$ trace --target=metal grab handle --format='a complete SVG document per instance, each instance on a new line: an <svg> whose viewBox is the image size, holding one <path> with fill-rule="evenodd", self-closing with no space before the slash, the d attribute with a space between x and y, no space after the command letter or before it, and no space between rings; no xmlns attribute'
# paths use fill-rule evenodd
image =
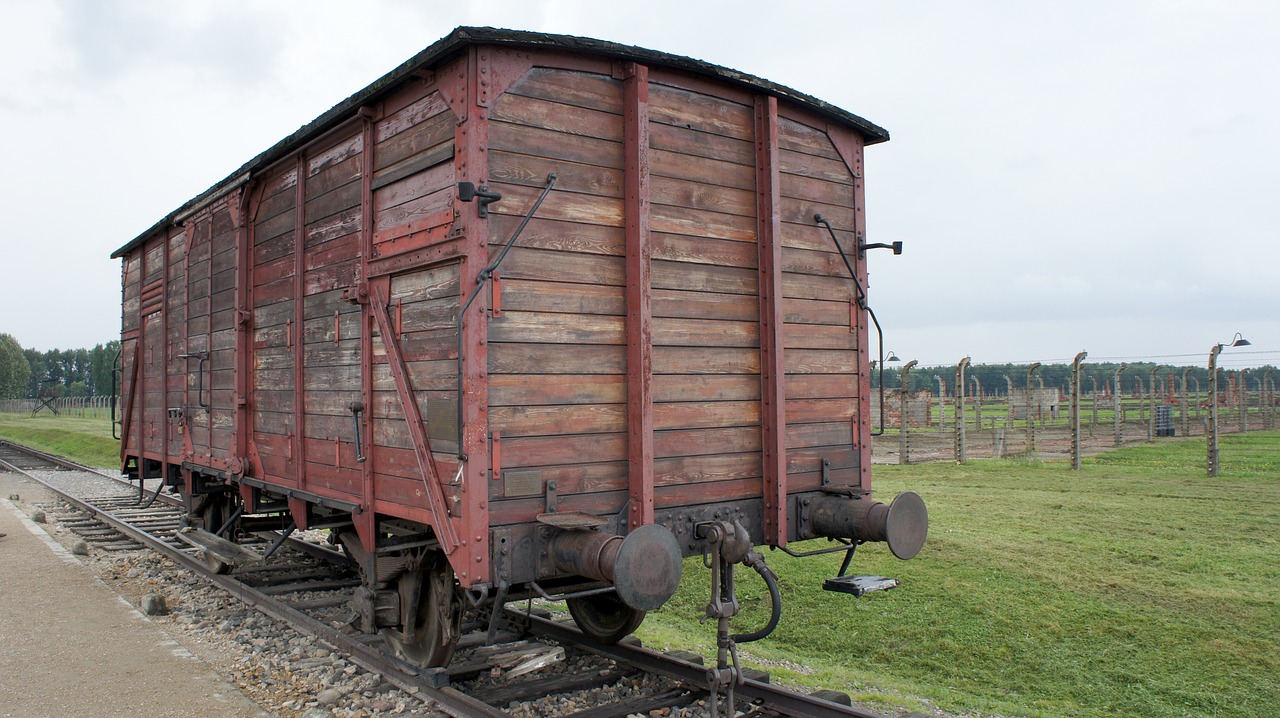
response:
<svg viewBox="0 0 1280 718"><path fill-rule="evenodd" d="M363 463L367 460L363 452L363 447L360 414L364 412L366 406L361 402L358 401L349 403L349 408L353 416L356 454L356 459L358 463Z"/></svg>
<svg viewBox="0 0 1280 718"><path fill-rule="evenodd" d="M883 331L874 312L867 303L867 295L859 280L858 275L841 246L832 226L821 214L814 214L814 221L824 226L828 231L853 281L857 294L856 299L858 306L867 312L877 332L879 352L878 374L880 412L880 425L878 430L870 432L872 436L880 436L884 434L885 428L885 395L883 378L884 366L884 350ZM901 253L901 242L895 242L893 247L895 255ZM860 245L860 248L872 248L872 245Z"/></svg>
<svg viewBox="0 0 1280 718"><path fill-rule="evenodd" d="M197 373L198 377L197 400L198 408L207 409L211 409L210 405L204 398L204 383L203 379L205 363L210 359L210 352L202 352L190 353L178 355L178 358L188 359L197 357L198 361Z"/></svg>

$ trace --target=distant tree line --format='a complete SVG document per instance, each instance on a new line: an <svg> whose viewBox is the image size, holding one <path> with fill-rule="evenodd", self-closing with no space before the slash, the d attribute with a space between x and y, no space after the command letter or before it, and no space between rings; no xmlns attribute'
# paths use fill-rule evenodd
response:
<svg viewBox="0 0 1280 718"><path fill-rule="evenodd" d="M44 393L57 396L80 397L104 396L111 394L113 365L121 343L114 340L89 348L41 351L34 349L24 349L15 338L8 334L0 334L0 399L34 398Z"/></svg>
<svg viewBox="0 0 1280 718"><path fill-rule="evenodd" d="M1003 394L1007 392L1006 375L1011 379L1016 390L1026 386L1028 364L972 364L966 369L967 395L972 396L974 391L973 377L977 377L986 394ZM1183 370L1187 367L1143 362L1127 363L1120 380L1122 393L1132 393L1141 387L1144 392L1149 390L1150 370L1158 366L1158 381L1165 381L1170 372L1175 375L1175 388L1180 389ZM949 396L955 393L955 364L944 366L914 366L909 374L910 389L915 390L928 388L937 391L936 375L943 378ZM1119 362L1090 363L1086 360L1082 365L1082 392L1087 393L1094 390L1103 391L1112 385ZM1046 364L1037 368L1033 378L1042 379L1046 388L1064 389L1070 385L1071 364ZM1192 390L1198 384L1202 392L1207 390L1208 366L1195 366L1189 375ZM900 365L891 365L884 368L884 383L887 388L900 388ZM1247 383L1250 391L1256 390L1256 383L1267 367L1249 369ZM1280 382L1280 369L1273 368L1273 381ZM879 382L878 372L873 371L872 382Z"/></svg>

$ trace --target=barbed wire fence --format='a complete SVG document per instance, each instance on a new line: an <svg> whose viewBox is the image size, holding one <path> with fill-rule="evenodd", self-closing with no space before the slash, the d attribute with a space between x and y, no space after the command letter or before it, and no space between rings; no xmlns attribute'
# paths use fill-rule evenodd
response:
<svg viewBox="0 0 1280 718"><path fill-rule="evenodd" d="M94 397L68 397L0 400L0 414L16 414L30 416L66 416L80 418L109 419L111 414L111 396L96 396Z"/></svg>
<svg viewBox="0 0 1280 718"><path fill-rule="evenodd" d="M1210 474L1216 475L1216 434L1276 429L1278 409L1273 368L1213 371L1217 386L1203 386L1190 367L1160 366L1123 376L1126 365L1120 364L1112 380L1099 384L1096 378L1082 379L1080 365L1087 355L1083 351L1073 362L1066 387L1046 386L1039 373L1041 362L1028 363L1024 376L1003 375L1003 386L986 386L968 371L974 367L967 356L953 367L918 367L914 360L896 370L899 387L885 386L884 434L873 438L873 460L877 463L965 462L974 458L1069 459L1078 470L1081 457L1119 446L1153 442L1161 438L1203 436L1208 440L1206 458ZM913 373L932 373L931 387L911 389ZM881 425L878 392L872 399L872 426Z"/></svg>

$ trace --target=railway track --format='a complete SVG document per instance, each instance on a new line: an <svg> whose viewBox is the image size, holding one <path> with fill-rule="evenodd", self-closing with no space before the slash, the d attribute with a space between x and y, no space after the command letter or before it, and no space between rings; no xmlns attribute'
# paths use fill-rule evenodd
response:
<svg viewBox="0 0 1280 718"><path fill-rule="evenodd" d="M265 533L240 538L248 549L269 557L226 574L197 547L182 539L184 509L180 499L54 456L0 441L0 467L26 475L61 496L63 505L48 507L51 517L92 546L105 552L152 550L243 602L346 655L348 660L443 713L461 718L511 716L572 716L583 718L640 715L731 715L729 700L740 715L768 717L879 718L877 714L848 705L849 697L829 692L807 695L769 683L767 674L747 670L730 695L708 691L708 669L699 655L652 651L629 639L617 645L600 645L535 606L526 611L507 608L492 632L488 616L470 616L452 663L447 668L421 669L398 659L380 640L349 628L347 601L360 580L355 569L341 554L317 542Z"/></svg>

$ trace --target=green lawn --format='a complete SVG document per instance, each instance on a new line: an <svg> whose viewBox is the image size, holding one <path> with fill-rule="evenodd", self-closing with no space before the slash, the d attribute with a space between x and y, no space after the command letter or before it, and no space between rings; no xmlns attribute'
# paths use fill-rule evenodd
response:
<svg viewBox="0 0 1280 718"><path fill-rule="evenodd" d="M821 582L839 569L840 555L797 559L772 551L768 561L783 580L784 624L770 639L744 647L751 657L800 665L766 666L776 675L921 709L910 697L922 697L949 711L1038 716L1276 716L1280 710L1280 432L1225 437L1222 444L1223 477L1205 477L1203 440L1122 449L1087 461L1079 473L1058 462L1030 464L1006 461L875 467L876 487L886 499L905 489L917 490L930 505L931 537L918 559L897 562L881 544L861 547L853 572L901 577L901 588L860 598L822 591ZM696 559L689 561L678 597L647 620L640 633L651 644L690 648L714 657L714 625L695 623L708 598L709 574ZM738 631L762 623L767 595L760 580L742 570L739 592L749 609L734 625Z"/></svg>
<svg viewBox="0 0 1280 718"><path fill-rule="evenodd" d="M70 458L85 465L119 470L119 441L112 438L110 419L104 418L84 418L41 414L33 417L28 414L0 414L0 438Z"/></svg>

